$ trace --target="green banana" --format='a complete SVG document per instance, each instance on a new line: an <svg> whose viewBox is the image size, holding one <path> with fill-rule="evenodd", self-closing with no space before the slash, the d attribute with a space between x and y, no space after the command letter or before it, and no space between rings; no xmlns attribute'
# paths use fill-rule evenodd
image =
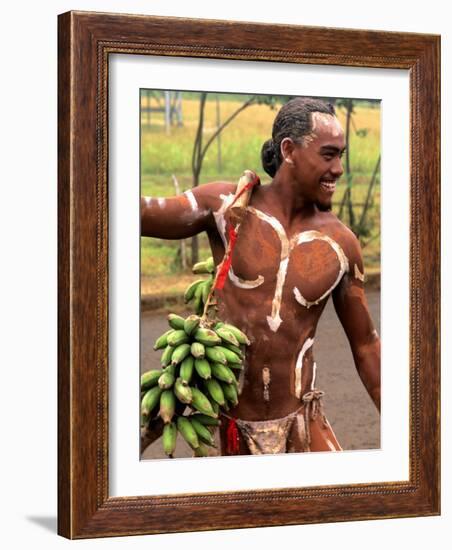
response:
<svg viewBox="0 0 452 550"><path fill-rule="evenodd" d="M170 329L160 336L156 341L153 347L154 350L162 349L166 347L167 345L167 338L173 331L173 329Z"/></svg>
<svg viewBox="0 0 452 550"><path fill-rule="evenodd" d="M220 406L224 405L225 401L224 393L220 384L217 380L213 379L208 379L210 380L206 380L204 384L208 392L215 402L216 401Z"/></svg>
<svg viewBox="0 0 452 550"><path fill-rule="evenodd" d="M199 328L195 331L194 336L195 340L201 343L206 346L213 346L221 343L221 338L213 330L206 328Z"/></svg>
<svg viewBox="0 0 452 550"><path fill-rule="evenodd" d="M160 416L165 424L171 422L175 412L175 408L176 400L174 392L170 389L163 391L160 397L160 408L159 410Z"/></svg>
<svg viewBox="0 0 452 550"><path fill-rule="evenodd" d="M198 375L202 378L206 380L207 380L211 378L211 370L209 362L205 359L195 359L194 363L195 369Z"/></svg>
<svg viewBox="0 0 452 550"><path fill-rule="evenodd" d="M231 344L238 347L239 343L237 339L234 334L230 331L223 327L221 327L215 330L215 331L225 343Z"/></svg>
<svg viewBox="0 0 452 550"><path fill-rule="evenodd" d="M184 327L184 318L176 314L172 313L170 313L167 318L169 324L173 329L178 330L183 329Z"/></svg>
<svg viewBox="0 0 452 550"><path fill-rule="evenodd" d="M214 446L215 441L210 431L201 423L194 417L197 415L191 415L189 418L192 425L198 437L211 446Z"/></svg>
<svg viewBox="0 0 452 550"><path fill-rule="evenodd" d="M209 416L217 417L217 413L215 413L209 400L199 389L195 387L191 387L192 397L191 406L200 412Z"/></svg>
<svg viewBox="0 0 452 550"><path fill-rule="evenodd" d="M174 377L176 374L176 370L177 366L175 365L170 364L167 366L163 367L163 372L166 372L172 374Z"/></svg>
<svg viewBox="0 0 452 550"><path fill-rule="evenodd" d="M185 440L191 448L196 449L199 445L199 441L196 432L188 418L184 416L179 416L177 419L177 428L180 433Z"/></svg>
<svg viewBox="0 0 452 550"><path fill-rule="evenodd" d="M166 370L161 374L161 375L158 380L158 384L161 389L166 390L172 387L174 383L175 379L174 375L170 372Z"/></svg>
<svg viewBox="0 0 452 550"><path fill-rule="evenodd" d="M191 354L194 358L201 359L205 357L205 347L202 343L198 342L193 342L191 345Z"/></svg>
<svg viewBox="0 0 452 550"><path fill-rule="evenodd" d="M190 352L190 344L186 343L182 343L174 349L174 350L171 357L171 364L176 365L185 359Z"/></svg>
<svg viewBox="0 0 452 550"><path fill-rule="evenodd" d="M173 333L168 336L167 340L168 344L174 347L176 347L180 345L181 344L188 342L189 338L189 337L186 332L182 329L178 329L178 330L173 331Z"/></svg>
<svg viewBox="0 0 452 550"><path fill-rule="evenodd" d="M242 359L235 353L227 348L223 346L216 346L216 348L224 354L228 363L242 363Z"/></svg>
<svg viewBox="0 0 452 550"><path fill-rule="evenodd" d="M177 428L175 424L171 422L165 425L163 429L163 437L162 435L163 443L163 447L165 454L169 456L173 455L176 446L177 434Z"/></svg>
<svg viewBox="0 0 452 550"><path fill-rule="evenodd" d="M199 284L200 285L203 281L204 283L204 279L199 279L190 284L190 285L186 290L184 294L184 302L187 303L192 300L195 294L195 292Z"/></svg>
<svg viewBox="0 0 452 550"><path fill-rule="evenodd" d="M215 324L214 328L215 332L218 328L224 327L225 323L220 321Z"/></svg>
<svg viewBox="0 0 452 550"><path fill-rule="evenodd" d="M218 403L216 401L212 400L213 401L210 401L211 406L215 414L216 415L212 418L215 419L218 417L218 416L220 412L220 407ZM223 406L227 411L228 409L227 404L223 405Z"/></svg>
<svg viewBox="0 0 452 550"><path fill-rule="evenodd" d="M174 393L179 401L186 404L190 404L192 401L192 389L188 386L184 384L181 378L177 378L174 385Z"/></svg>
<svg viewBox="0 0 452 550"><path fill-rule="evenodd" d="M198 327L201 320L201 318L197 315L190 315L185 319L183 328L186 333L186 334L190 336Z"/></svg>
<svg viewBox="0 0 452 550"><path fill-rule="evenodd" d="M160 396L163 390L159 386L155 386L146 392L141 402L141 413L145 416L149 416L149 415L159 402Z"/></svg>
<svg viewBox="0 0 452 550"><path fill-rule="evenodd" d="M223 364L227 364L227 359L224 353L220 347L221 346L214 346L212 347L206 347L206 358L213 362L218 362Z"/></svg>
<svg viewBox="0 0 452 550"><path fill-rule="evenodd" d="M214 273L215 271L215 265L213 257L209 257L206 261L206 268L207 268L209 273Z"/></svg>
<svg viewBox="0 0 452 550"><path fill-rule="evenodd" d="M164 366L168 366L171 362L171 360L174 349L172 346L168 345L167 346L163 352L161 358L161 365Z"/></svg>
<svg viewBox="0 0 452 550"><path fill-rule="evenodd" d="M203 413L195 413L192 417L192 418L196 418L196 420L204 425L209 426L218 426L220 425L220 421L216 418L202 414Z"/></svg>
<svg viewBox="0 0 452 550"><path fill-rule="evenodd" d="M196 274L203 274L210 273L209 268L209 266L206 261L202 261L194 264L192 268L192 272Z"/></svg>
<svg viewBox="0 0 452 550"><path fill-rule="evenodd" d="M220 363L211 363L211 369L212 375L219 380L220 380L229 384L234 383L236 379L234 374L229 367Z"/></svg>
<svg viewBox="0 0 452 550"><path fill-rule="evenodd" d="M187 384L189 383L192 377L194 365L194 358L190 355L189 355L181 362L179 373L181 380Z"/></svg>
<svg viewBox="0 0 452 550"><path fill-rule="evenodd" d="M194 456L197 457L205 457L209 456L209 453L208 448L203 442L199 442L199 446L195 449L194 450Z"/></svg>
<svg viewBox="0 0 452 550"><path fill-rule="evenodd" d="M235 369L242 370L244 368L243 363L244 362L239 362L241 363L228 363L227 366L231 369L237 370Z"/></svg>
<svg viewBox="0 0 452 550"><path fill-rule="evenodd" d="M241 330L234 326L229 324L224 324L222 328L223 328L233 333L236 338L240 344L243 344L250 345L250 341L246 335Z"/></svg>
<svg viewBox="0 0 452 550"><path fill-rule="evenodd" d="M213 279L211 278L210 278L203 284L202 288L202 292L201 294L202 300L204 304L207 302L208 296L210 292L212 284Z"/></svg>
<svg viewBox="0 0 452 550"><path fill-rule="evenodd" d="M159 378L163 371L162 369L152 369L142 374L140 380L140 384L141 390L145 390L149 389L154 386L158 383Z"/></svg>
<svg viewBox="0 0 452 550"><path fill-rule="evenodd" d="M244 358L244 354L242 350L238 347L234 345L227 343L222 343L222 346L228 349L233 352L237 355L242 359Z"/></svg>
<svg viewBox="0 0 452 550"><path fill-rule="evenodd" d="M223 393L227 400L231 402L234 407L238 404L238 397L237 390L234 384L222 384Z"/></svg>
<svg viewBox="0 0 452 550"><path fill-rule="evenodd" d="M196 288L194 295L194 306L196 314L201 315L203 312L204 307L203 309L202 294L204 280Z"/></svg>

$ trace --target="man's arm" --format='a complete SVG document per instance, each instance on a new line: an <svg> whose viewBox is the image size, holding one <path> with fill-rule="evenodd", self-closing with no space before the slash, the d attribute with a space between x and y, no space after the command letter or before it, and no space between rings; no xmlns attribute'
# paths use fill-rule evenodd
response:
<svg viewBox="0 0 452 550"><path fill-rule="evenodd" d="M187 238L212 228L215 223L212 212L219 207L221 201L219 197L223 193L233 192L234 184L223 182L214 182L199 186L174 197L166 198L141 197L141 235L143 236L167 239L180 239Z"/></svg>
<svg viewBox="0 0 452 550"><path fill-rule="evenodd" d="M366 389L379 411L380 411L380 339L375 329L371 319L365 294L363 281L364 275L362 256L359 243L355 236L350 235L349 251L347 255L349 260L349 272L345 274L341 282L333 293L333 300L335 309L349 341L358 373Z"/></svg>

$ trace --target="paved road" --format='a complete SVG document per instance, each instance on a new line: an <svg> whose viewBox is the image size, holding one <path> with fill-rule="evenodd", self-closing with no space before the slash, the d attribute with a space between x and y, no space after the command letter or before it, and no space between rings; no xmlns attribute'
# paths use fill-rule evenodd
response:
<svg viewBox="0 0 452 550"><path fill-rule="evenodd" d="M327 305L319 323L316 337L315 354L317 366L317 387L325 391L324 403L327 416L340 443L344 450L380 448L380 426L378 413L357 374L347 339L337 318L331 300ZM159 367L159 354L153 351L152 346L156 338L168 329L165 313L144 312L142 316L141 335L142 371ZM367 296L372 317L376 328L380 333L380 292L368 291ZM142 458L165 458L161 448L161 441L157 441L144 451ZM192 456L192 452L179 436L175 456Z"/></svg>

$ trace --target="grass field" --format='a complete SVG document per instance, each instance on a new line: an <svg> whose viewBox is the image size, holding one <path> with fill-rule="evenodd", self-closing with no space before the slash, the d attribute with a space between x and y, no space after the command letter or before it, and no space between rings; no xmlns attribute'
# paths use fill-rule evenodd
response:
<svg viewBox="0 0 452 550"><path fill-rule="evenodd" d="M165 129L162 113L152 113L152 126L147 125L147 114L142 114L141 153L141 194L156 197L174 196L173 173L177 178L182 191L192 187L191 163L192 149L199 116L199 101L195 99L183 99L183 127L172 126L169 135ZM252 105L240 113L221 134L221 161L219 157L219 144L215 140L206 155L201 176L201 184L209 181L220 180L236 181L244 169L252 169L258 173L263 184L271 181L260 165L260 152L263 142L271 136L271 126L278 110L265 105ZM352 181L352 195L358 220L366 197L370 179L380 153L380 109L359 104L353 114L349 149ZM143 238L141 242L141 255L142 292L151 292L164 286L176 292L180 285L180 269L177 255L180 242ZM362 240L365 269L372 271L379 269L380 257L380 188L378 176L369 217L371 226L369 234ZM214 93L212 98L206 102L204 144L217 128L217 106ZM225 121L242 103L230 99L220 102L220 120ZM346 186L345 174L334 196L334 209L336 213ZM200 258L210 255L207 238L200 235ZM345 127L345 111L338 109L336 114ZM189 271L185 275L189 280L191 276ZM190 249L189 239L186 248Z"/></svg>

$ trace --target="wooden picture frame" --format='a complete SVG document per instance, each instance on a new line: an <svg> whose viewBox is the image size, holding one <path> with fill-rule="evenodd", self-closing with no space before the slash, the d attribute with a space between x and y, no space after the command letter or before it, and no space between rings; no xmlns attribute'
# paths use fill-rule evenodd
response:
<svg viewBox="0 0 452 550"><path fill-rule="evenodd" d="M440 37L432 35L201 20L80 12L69 12L59 16L58 107L58 301L58 531L63 537L79 538L221 529L433 515L440 514L440 373L439 369L440 331L440 143ZM108 370L108 82L109 54L123 54L174 56L362 67L408 69L410 77L410 373L409 480L347 485L133 497L110 497L108 486Z"/></svg>

